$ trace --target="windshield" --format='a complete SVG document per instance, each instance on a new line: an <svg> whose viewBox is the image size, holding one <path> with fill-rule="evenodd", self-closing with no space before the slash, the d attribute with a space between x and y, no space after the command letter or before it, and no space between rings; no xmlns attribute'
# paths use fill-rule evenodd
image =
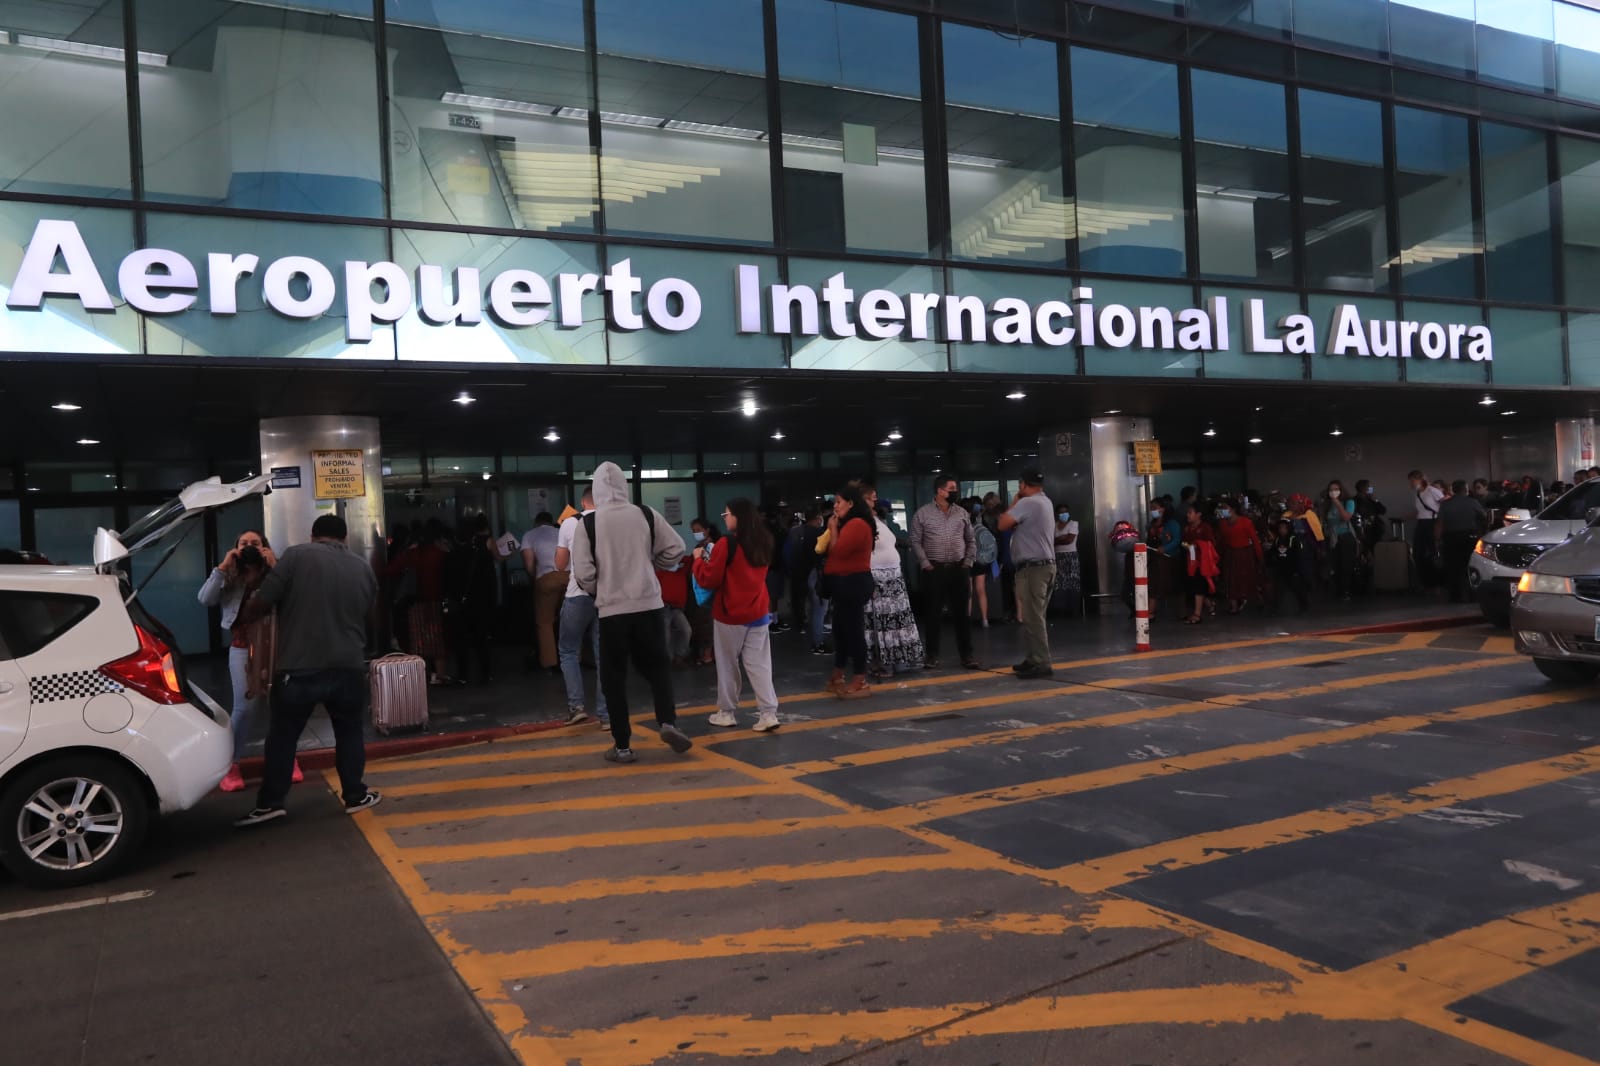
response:
<svg viewBox="0 0 1600 1066"><path fill-rule="evenodd" d="M1539 513L1537 517L1544 520L1584 521L1589 509L1600 506L1600 478L1581 483L1573 488Z"/></svg>

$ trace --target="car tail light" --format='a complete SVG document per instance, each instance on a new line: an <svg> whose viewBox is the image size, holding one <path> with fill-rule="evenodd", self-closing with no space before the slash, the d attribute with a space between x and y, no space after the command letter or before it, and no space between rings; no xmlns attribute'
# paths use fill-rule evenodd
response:
<svg viewBox="0 0 1600 1066"><path fill-rule="evenodd" d="M99 667L103 674L146 697L160 704L176 704L186 702L173 654L166 644L141 626L134 626L140 645L135 652Z"/></svg>

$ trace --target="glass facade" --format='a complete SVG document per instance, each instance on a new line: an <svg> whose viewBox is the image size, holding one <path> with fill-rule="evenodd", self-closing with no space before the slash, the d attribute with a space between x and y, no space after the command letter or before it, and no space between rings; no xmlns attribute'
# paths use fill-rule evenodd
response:
<svg viewBox="0 0 1600 1066"><path fill-rule="evenodd" d="M1554 0L1118 0L1073 5L912 0L434 0L110 0L63 4L0 0L0 72L12 103L0 126L0 347L14 353L840 371L1563 385L1591 376L1570 339L1600 306L1600 12ZM1330 355L1332 315L1345 304L1388 318L1505 331L1493 362ZM1106 344L1072 294L1081 287L1108 303L1178 315L1220 298L1229 328L1184 344L1141 326L1127 347ZM1246 346L1248 302L1259 298L1271 330L1303 308L1315 324L1316 351L1262 354ZM40 238L44 219L70 224L73 243Z"/></svg>

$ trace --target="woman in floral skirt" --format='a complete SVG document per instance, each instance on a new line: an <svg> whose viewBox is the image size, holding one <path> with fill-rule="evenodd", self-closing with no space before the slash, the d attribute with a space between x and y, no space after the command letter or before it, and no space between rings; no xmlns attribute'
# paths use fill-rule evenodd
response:
<svg viewBox="0 0 1600 1066"><path fill-rule="evenodd" d="M865 614L872 680L885 680L897 673L923 670L924 647L911 605L893 529L888 525L879 509L877 492L872 484L864 482L858 486L863 499L872 511L878 534L874 544L871 563L874 591Z"/></svg>

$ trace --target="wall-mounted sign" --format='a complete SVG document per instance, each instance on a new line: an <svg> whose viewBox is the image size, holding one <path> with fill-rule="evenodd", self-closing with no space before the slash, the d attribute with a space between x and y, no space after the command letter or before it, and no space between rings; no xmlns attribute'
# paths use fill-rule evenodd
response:
<svg viewBox="0 0 1600 1066"><path fill-rule="evenodd" d="M297 466L290 467L279 467L270 469L270 487L275 490L282 489L298 488L302 487L301 476L301 467Z"/></svg>
<svg viewBox="0 0 1600 1066"><path fill-rule="evenodd" d="M256 253L208 252L203 270L178 251L150 247L130 252L119 263L115 275L121 300L145 315L177 315L194 309L203 291L210 316L235 316L242 286L258 288L265 306L288 319L315 320L331 313L344 319L347 341L366 344L378 329L413 316L432 326L477 325L487 316L502 328L519 329L550 322L558 330L581 330L590 320L583 298L600 294L606 323L614 331L686 332L700 324L706 304L695 285L679 277L643 278L633 274L631 258L616 260L605 274L505 269L485 279L478 268L421 264L412 273L393 262L344 261L336 269L307 256L285 256L264 264ZM739 334L975 343L1056 348L1074 346L1166 352L1233 351L1229 298L1216 295L1195 308L1094 303L1094 288L1062 281L1061 298L1032 302L1019 298L853 288L842 270L819 285L764 283L758 264L737 264L732 281L732 315L719 327ZM1355 303L1337 304L1321 336L1309 315L1294 313L1271 320L1260 298L1242 302L1242 350L1255 355L1312 355L1489 362L1493 359L1492 333L1485 325L1365 318ZM49 297L74 299L87 311L113 311L119 306L75 222L45 218L37 223L5 302L10 311L41 310ZM489 191L487 168L451 167L450 181L466 189Z"/></svg>
<svg viewBox="0 0 1600 1066"><path fill-rule="evenodd" d="M361 449L313 450L314 497L320 500L330 500L356 498L365 496L364 455Z"/></svg>
<svg viewBox="0 0 1600 1066"><path fill-rule="evenodd" d="M682 498L677 496L668 496L663 499L664 516L670 525L676 526L682 524L683 516Z"/></svg>
<svg viewBox="0 0 1600 1066"><path fill-rule="evenodd" d="M1132 442L1135 473L1140 476L1154 476L1162 473L1161 455L1159 442L1155 440L1137 440Z"/></svg>

